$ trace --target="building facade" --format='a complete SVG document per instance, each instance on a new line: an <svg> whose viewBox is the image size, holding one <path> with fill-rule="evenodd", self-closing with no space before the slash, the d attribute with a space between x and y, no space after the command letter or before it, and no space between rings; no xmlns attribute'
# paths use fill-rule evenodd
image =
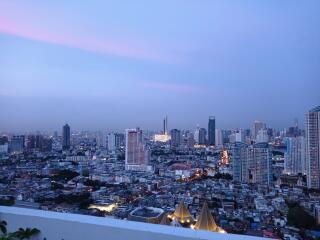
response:
<svg viewBox="0 0 320 240"><path fill-rule="evenodd" d="M216 123L215 118L214 116L210 116L209 118L208 125L208 145L213 146L215 145L215 129Z"/></svg>
<svg viewBox="0 0 320 240"><path fill-rule="evenodd" d="M150 170L149 161L150 163L150 152L145 144L144 144L142 132L143 131L138 128L134 129L127 129L126 132L126 141L125 162L125 169L127 170L138 171L145 171Z"/></svg>
<svg viewBox="0 0 320 240"><path fill-rule="evenodd" d="M62 134L63 132L62 137L62 148L63 150L67 150L70 149L71 144L70 143L70 126L67 124L66 123L63 127Z"/></svg>
<svg viewBox="0 0 320 240"><path fill-rule="evenodd" d="M305 139L302 135L297 137L289 137L285 138L286 152L285 150L284 159L284 172L287 174L291 174L306 173L305 162Z"/></svg>
<svg viewBox="0 0 320 240"><path fill-rule="evenodd" d="M320 189L320 105L310 110L305 116L305 122L306 144L306 155L307 177L307 184L308 188Z"/></svg>

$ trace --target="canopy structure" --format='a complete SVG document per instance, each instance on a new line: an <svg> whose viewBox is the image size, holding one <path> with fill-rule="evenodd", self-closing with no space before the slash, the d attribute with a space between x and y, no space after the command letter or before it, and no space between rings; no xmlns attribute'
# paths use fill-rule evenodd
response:
<svg viewBox="0 0 320 240"><path fill-rule="evenodd" d="M193 219L190 213L190 212L185 205L183 201L182 200L179 204L178 208L175 211L171 217L174 221L176 219L178 222L183 224L186 223L192 223L193 221Z"/></svg>
<svg viewBox="0 0 320 240"><path fill-rule="evenodd" d="M198 218L197 222L194 226L194 229L201 230L203 230L215 232L219 232L223 231L222 229L218 227L210 211L209 211L207 203L205 202L203 206L200 214Z"/></svg>

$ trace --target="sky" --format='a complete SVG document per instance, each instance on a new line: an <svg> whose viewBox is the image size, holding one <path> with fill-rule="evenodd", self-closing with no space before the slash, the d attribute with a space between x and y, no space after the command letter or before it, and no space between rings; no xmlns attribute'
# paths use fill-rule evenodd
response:
<svg viewBox="0 0 320 240"><path fill-rule="evenodd" d="M320 104L320 0L163 0L159 1L139 0L106 1L52 0L0 0L0 131L28 131L61 130L62 125L68 122L72 129L99 130L119 130L139 126L145 129L161 130L163 117L168 114L169 128L192 129L197 126L206 127L210 115L216 116L216 127L224 129L249 128L254 120L265 121L268 126L280 129L291 126L295 117L303 127L304 115L311 108Z"/></svg>

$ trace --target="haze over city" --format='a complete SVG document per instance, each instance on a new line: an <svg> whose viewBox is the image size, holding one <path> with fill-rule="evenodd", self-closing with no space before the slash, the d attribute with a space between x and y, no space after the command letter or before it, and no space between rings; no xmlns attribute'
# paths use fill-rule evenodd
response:
<svg viewBox="0 0 320 240"><path fill-rule="evenodd" d="M314 0L306 1L279 0L261 1L164 1L127 1L123 2L95 1L86 2L72 1L61 2L51 1L27 1L1 0L0 5L0 131L60 130L63 123L69 122L74 129L122 129L139 126L145 129L160 129L163 116L168 114L170 128L194 129L197 125L206 126L209 114L216 116L218 128L249 127L254 120L260 120L275 128L283 128L292 123L296 117L303 126L303 114L319 103L320 97L319 65L320 55L319 1Z"/></svg>

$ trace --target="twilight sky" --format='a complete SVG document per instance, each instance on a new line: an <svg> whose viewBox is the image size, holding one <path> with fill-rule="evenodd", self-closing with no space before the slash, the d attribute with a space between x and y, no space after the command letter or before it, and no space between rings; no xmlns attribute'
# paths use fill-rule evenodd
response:
<svg viewBox="0 0 320 240"><path fill-rule="evenodd" d="M159 1L139 0L106 1L52 0L0 0L0 131L60 130L65 121L74 129L121 129L139 126L145 129L161 129L163 115L168 114L170 128L194 129L197 124L206 128L208 115L215 115L218 128L249 127L254 120L266 121L269 126L280 128L290 126L296 116L303 125L303 113L320 103L320 0L314 0L163 0Z"/></svg>

